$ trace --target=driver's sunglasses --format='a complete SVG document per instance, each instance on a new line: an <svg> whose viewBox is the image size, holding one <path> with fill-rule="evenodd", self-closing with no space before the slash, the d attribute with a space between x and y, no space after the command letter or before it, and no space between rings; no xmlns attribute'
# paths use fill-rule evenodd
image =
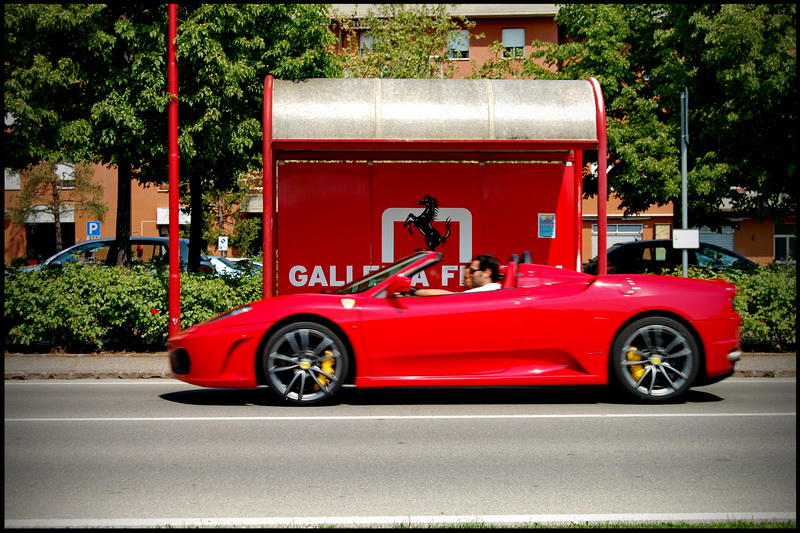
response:
<svg viewBox="0 0 800 533"><path fill-rule="evenodd" d="M469 274L470 274L484 270L480 268L477 268L467 267L468 272L469 270Z"/></svg>

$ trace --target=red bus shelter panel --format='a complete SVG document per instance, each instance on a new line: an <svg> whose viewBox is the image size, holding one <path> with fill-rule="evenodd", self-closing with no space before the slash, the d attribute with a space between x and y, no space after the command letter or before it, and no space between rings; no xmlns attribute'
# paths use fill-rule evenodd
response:
<svg viewBox="0 0 800 533"><path fill-rule="evenodd" d="M483 242L490 243L488 250L502 261L507 261L512 253L521 255L523 251L531 251L533 262L575 270L577 264L575 252L579 248L577 224L580 215L576 214L577 190L572 167L564 164L535 164L500 163L484 165L482 219Z"/></svg>
<svg viewBox="0 0 800 533"><path fill-rule="evenodd" d="M338 286L363 276L363 267L372 264L369 229L371 225L370 198L370 168L367 164L315 163L289 163L278 166L278 209L277 218L278 268L278 293L316 292Z"/></svg>
<svg viewBox="0 0 800 533"><path fill-rule="evenodd" d="M575 232L575 194L573 169L564 164L470 163L417 162L411 163L333 163L289 162L278 167L278 293L315 292L339 286L403 257L417 249L432 248L444 254L444 260L430 277L414 280L417 286L461 290L462 269L479 253L492 253L504 264L513 253L531 252L537 263L574 268Z"/></svg>

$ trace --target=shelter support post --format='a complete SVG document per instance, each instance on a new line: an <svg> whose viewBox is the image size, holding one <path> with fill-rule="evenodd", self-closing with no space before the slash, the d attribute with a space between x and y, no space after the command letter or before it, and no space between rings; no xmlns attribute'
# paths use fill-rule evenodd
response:
<svg viewBox="0 0 800 533"><path fill-rule="evenodd" d="M598 192L597 196L598 208L598 275L607 275L607 200L608 196L607 175L607 142L606 119L604 102L600 86L595 78L588 78L593 88L595 98L597 119L596 118L598 149Z"/></svg>
<svg viewBox="0 0 800 533"><path fill-rule="evenodd" d="M275 207L276 203L275 194L276 189L275 162L275 156L272 142L273 138L273 92L274 80L273 76L269 75L265 78L264 90L263 125L263 148L262 152L263 164L263 213L262 217L263 241L262 298L270 298L276 294L276 283L277 253L275 239Z"/></svg>

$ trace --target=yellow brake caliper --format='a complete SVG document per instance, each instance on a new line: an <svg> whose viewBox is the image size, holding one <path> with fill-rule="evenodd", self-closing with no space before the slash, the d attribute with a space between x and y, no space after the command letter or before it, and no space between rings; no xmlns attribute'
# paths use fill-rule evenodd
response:
<svg viewBox="0 0 800 533"><path fill-rule="evenodd" d="M644 374L645 370L643 365L632 365L628 368L634 380L638 382L641 377ZM628 351L626 355L628 361L639 361L644 360L642 356L636 353L637 349L635 346L631 346Z"/></svg>
<svg viewBox="0 0 800 533"><path fill-rule="evenodd" d="M333 354L331 350L326 350L325 355L329 356L321 362L320 367L323 372L329 374L333 373L335 364L335 360L332 356ZM327 385L331 380L324 375L320 374L317 378L322 385ZM319 389L319 385L315 385L315 390Z"/></svg>

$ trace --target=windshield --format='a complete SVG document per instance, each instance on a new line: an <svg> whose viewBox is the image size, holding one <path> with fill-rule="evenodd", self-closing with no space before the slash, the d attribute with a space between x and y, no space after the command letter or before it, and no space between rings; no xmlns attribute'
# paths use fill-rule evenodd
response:
<svg viewBox="0 0 800 533"><path fill-rule="evenodd" d="M377 285L392 276L402 271L412 264L419 260L425 254L414 254L403 258L403 259L368 276L337 289L329 292L333 294L354 294L362 292Z"/></svg>
<svg viewBox="0 0 800 533"><path fill-rule="evenodd" d="M234 269L238 268L237 264L236 264L228 259L223 257L215 256L214 258L220 262L224 265L230 268Z"/></svg>

